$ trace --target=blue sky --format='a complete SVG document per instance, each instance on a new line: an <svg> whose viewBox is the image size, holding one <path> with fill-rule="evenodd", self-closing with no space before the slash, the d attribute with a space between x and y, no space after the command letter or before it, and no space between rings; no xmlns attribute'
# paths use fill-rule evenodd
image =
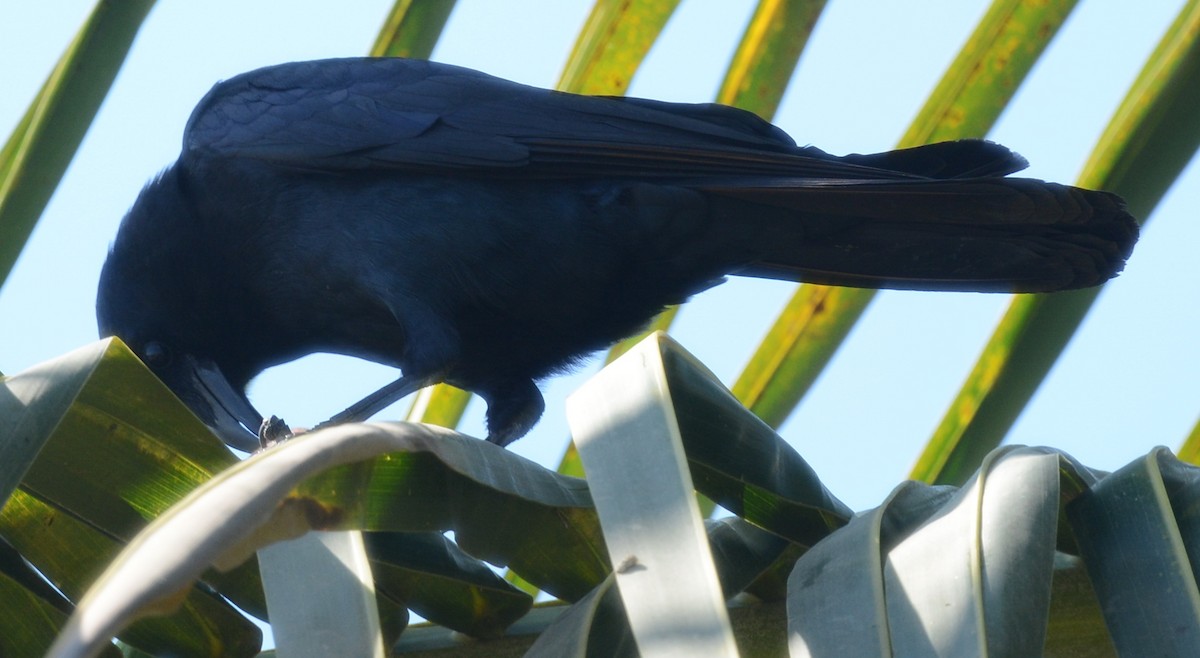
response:
<svg viewBox="0 0 1200 658"><path fill-rule="evenodd" d="M215 81L256 67L285 61L366 53L392 1L364 0L355 3L212 0L202 3L162 0L147 20L107 101L0 296L0 370L11 374L96 339L93 306L97 274L120 219L145 181L177 157L182 130L192 107ZM1200 231L1194 210L1200 201L1200 174L1191 165L1155 213L1124 275L1106 288L1083 328L1010 435L1010 442L1058 446L1090 466L1114 470L1158 444L1177 447L1200 415L1200 341L1194 339L1200 316L1194 282L1200 282ZM882 292L782 432L838 495L856 510L876 505L907 473L1009 301L1007 296ZM797 139L835 153L883 151L893 146L985 9L983 0L928 0L918 3L874 3L832 0L820 22L774 121ZM1098 135L1183 1L1148 3L1083 0L989 137L1027 156L1030 176L1073 182ZM583 0L525 0L519 3L460 0L433 58L539 86L553 86L591 4ZM686 0L635 79L630 95L691 102L710 101L754 5L748 0ZM794 288L790 284L739 279L698 296L681 314L673 335L727 382L732 382ZM80 0L0 5L0 61L6 62L0 99L0 133L8 134L92 5ZM318 422L394 376L392 371L338 357L315 357L265 373L250 389L255 405L298 426ZM562 401L596 366L587 364L575 374L546 381L547 416L514 450L549 466L556 464L567 435ZM464 431L480 435L483 404L470 407ZM407 404L384 415L399 418Z"/></svg>

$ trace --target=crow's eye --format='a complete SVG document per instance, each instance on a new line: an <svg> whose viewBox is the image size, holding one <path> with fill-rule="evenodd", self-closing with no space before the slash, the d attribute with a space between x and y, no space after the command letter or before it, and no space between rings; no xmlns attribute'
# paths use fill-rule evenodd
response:
<svg viewBox="0 0 1200 658"><path fill-rule="evenodd" d="M154 369L159 369L165 367L170 364L172 357L170 349L162 343L156 341L146 342L143 352L144 360L147 365Z"/></svg>

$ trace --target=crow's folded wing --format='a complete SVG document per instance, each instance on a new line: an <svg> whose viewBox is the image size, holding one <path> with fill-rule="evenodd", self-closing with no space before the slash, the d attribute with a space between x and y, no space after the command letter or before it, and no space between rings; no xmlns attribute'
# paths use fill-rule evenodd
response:
<svg viewBox="0 0 1200 658"><path fill-rule="evenodd" d="M220 83L197 105L184 136L184 159L230 157L255 159L286 168L327 171L385 169L466 175L573 178L618 177L689 179L767 175L836 181L894 180L1005 175L1024 167L1024 160L999 145L980 141L955 142L876 155L833 157L813 147L798 147L784 132L750 113L721 105L668 103L641 99L579 96L530 87L463 68L419 60L352 58L290 63L256 70Z"/></svg>

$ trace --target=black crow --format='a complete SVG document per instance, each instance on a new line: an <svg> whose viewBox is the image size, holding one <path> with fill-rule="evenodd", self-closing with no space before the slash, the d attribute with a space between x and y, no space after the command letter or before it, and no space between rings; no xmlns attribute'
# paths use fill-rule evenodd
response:
<svg viewBox="0 0 1200 658"><path fill-rule="evenodd" d="M536 381L638 330L666 305L678 303L734 274L857 287L1000 292L1045 292L1098 285L1120 271L1137 237L1137 225L1114 194L1007 176L1027 165L1021 157L992 142L956 141L870 155L832 156L812 147L798 147L783 131L747 112L724 106L568 94L525 86L467 69L417 60L356 58L289 63L256 70L220 83L200 102L187 125L180 159L146 186L122 223L101 276L97 304L100 333L121 337L185 403L231 445L252 450L260 417L245 397L246 383L266 368L315 352L347 354L401 368L401 379L333 418L361 420L404 394L441 381L472 391L487 400L489 440L504 446L526 433L544 409Z"/></svg>

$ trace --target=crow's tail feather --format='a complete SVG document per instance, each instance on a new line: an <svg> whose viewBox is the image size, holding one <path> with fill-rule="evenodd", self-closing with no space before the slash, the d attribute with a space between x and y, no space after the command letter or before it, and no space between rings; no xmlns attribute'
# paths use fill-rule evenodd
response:
<svg viewBox="0 0 1200 658"><path fill-rule="evenodd" d="M855 287L1002 292L1046 292L1099 285L1121 270L1137 238L1138 227L1117 195L1029 179L988 176L973 178L878 180L746 179L696 186L708 196L723 239L744 245L751 261L738 274ZM959 168L970 171L969 162Z"/></svg>

